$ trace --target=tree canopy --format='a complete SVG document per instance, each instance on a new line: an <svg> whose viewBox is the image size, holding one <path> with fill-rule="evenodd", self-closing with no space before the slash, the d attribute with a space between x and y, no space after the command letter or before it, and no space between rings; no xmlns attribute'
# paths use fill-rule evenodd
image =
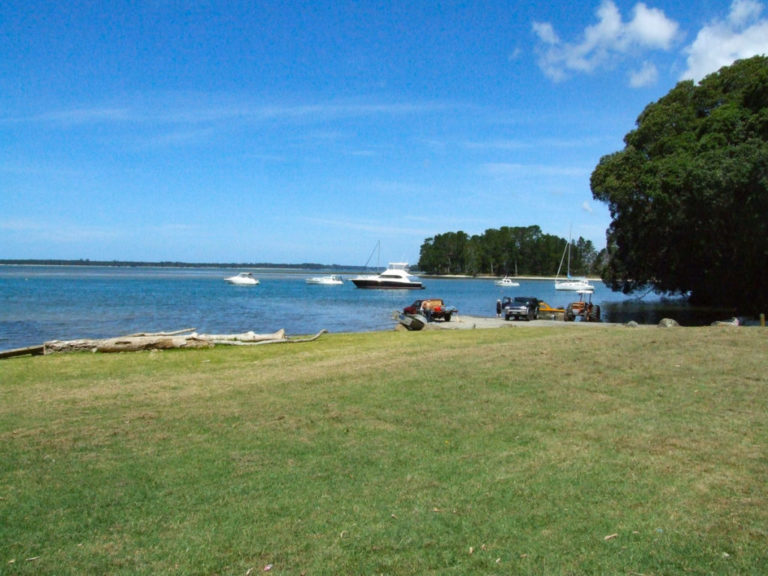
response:
<svg viewBox="0 0 768 576"><path fill-rule="evenodd" d="M542 232L539 226L519 227L505 227L498 229L488 229L481 235L470 236L464 232L449 232L426 239L420 249L419 270L433 274L457 274L524 275L553 276L557 271L568 240ZM571 244L571 274L596 274L598 256L592 242L581 238Z"/></svg>
<svg viewBox="0 0 768 576"><path fill-rule="evenodd" d="M689 294L693 303L734 307L744 312L765 312L768 301L768 58L761 56L734 63L703 79L697 86L691 81L681 82L660 100L647 106L637 119L636 128L624 136L625 149L602 158L590 178L593 198L608 203L612 220L607 233L608 260L602 275L607 284L626 293L649 287L659 292Z"/></svg>

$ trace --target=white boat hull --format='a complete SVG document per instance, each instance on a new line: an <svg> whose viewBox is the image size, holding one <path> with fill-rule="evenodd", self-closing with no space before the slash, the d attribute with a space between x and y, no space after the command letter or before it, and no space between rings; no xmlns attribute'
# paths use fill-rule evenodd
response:
<svg viewBox="0 0 768 576"><path fill-rule="evenodd" d="M253 286L259 284L259 280L254 277L249 273L241 273L235 276L225 278L225 281L229 283L234 285L245 286Z"/></svg>
<svg viewBox="0 0 768 576"><path fill-rule="evenodd" d="M594 286L585 280L564 280L555 282L555 289L559 291L567 291L587 293L594 292Z"/></svg>
<svg viewBox="0 0 768 576"><path fill-rule="evenodd" d="M326 276L322 277L307 278L306 282L307 284L318 285L329 285L327 286L336 285L342 285L343 281L340 277L336 276Z"/></svg>
<svg viewBox="0 0 768 576"><path fill-rule="evenodd" d="M407 263L390 263L388 268L380 274L359 276L351 280L356 287L363 289L423 289L424 287L420 281L416 281L411 278L407 271Z"/></svg>
<svg viewBox="0 0 768 576"><path fill-rule="evenodd" d="M351 279L357 288L366 289L424 289L422 282L411 282L383 280L376 277L369 278L371 279L359 278Z"/></svg>

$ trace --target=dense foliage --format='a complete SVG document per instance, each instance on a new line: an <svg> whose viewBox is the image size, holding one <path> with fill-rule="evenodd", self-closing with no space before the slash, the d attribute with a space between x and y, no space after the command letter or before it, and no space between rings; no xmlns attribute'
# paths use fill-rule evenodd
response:
<svg viewBox="0 0 768 576"><path fill-rule="evenodd" d="M553 276L557 272L568 242L564 239L550 234L544 234L538 226L523 227L504 227L486 230L483 234L470 236L461 231L444 233L425 240L420 249L419 270L433 274L452 274L475 275L479 274L502 275L524 275ZM592 242L581 238L572 243L570 270L572 274L597 274L598 256Z"/></svg>
<svg viewBox="0 0 768 576"><path fill-rule="evenodd" d="M647 107L638 118L636 128L624 137L625 149L601 159L590 180L594 198L608 203L612 219L608 234L608 262L602 278L616 289L628 292L649 286L660 292L690 293L692 301L704 304L724 304L748 312L765 311L768 306L768 91L768 57L757 57L737 62L702 80L697 86L691 81L681 82L663 98Z"/></svg>

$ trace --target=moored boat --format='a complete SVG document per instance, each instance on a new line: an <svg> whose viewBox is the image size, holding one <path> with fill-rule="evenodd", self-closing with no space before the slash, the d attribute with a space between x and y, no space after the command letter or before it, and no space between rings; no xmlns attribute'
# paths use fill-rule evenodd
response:
<svg viewBox="0 0 768 576"><path fill-rule="evenodd" d="M341 276L337 275L326 275L328 276L314 277L306 279L306 284L321 285L342 285L343 283Z"/></svg>
<svg viewBox="0 0 768 576"><path fill-rule="evenodd" d="M569 277L561 280L556 278L555 282L555 289L559 291L592 292L594 292L594 285L591 284L587 278L579 278Z"/></svg>
<svg viewBox="0 0 768 576"><path fill-rule="evenodd" d="M560 291L572 291L582 293L589 293L594 292L594 287L587 278L579 277L571 277L570 272L570 260L571 240L569 234L569 240L564 250L554 283L555 290ZM560 279L560 272L567 253L567 270L565 279Z"/></svg>
<svg viewBox="0 0 768 576"><path fill-rule="evenodd" d="M520 286L519 282L514 281L513 279L508 276L501 279L496 281L495 284L502 287L516 287Z"/></svg>
<svg viewBox="0 0 768 576"><path fill-rule="evenodd" d="M244 286L255 285L259 285L259 280L253 276L253 274L249 272L242 272L237 275L225 278L225 282L226 281L231 284Z"/></svg>
<svg viewBox="0 0 768 576"><path fill-rule="evenodd" d="M357 288L366 289L424 289L422 282L415 280L408 274L408 263L400 262L402 263L390 263L387 269L383 272L379 274L369 275L361 275L351 279Z"/></svg>

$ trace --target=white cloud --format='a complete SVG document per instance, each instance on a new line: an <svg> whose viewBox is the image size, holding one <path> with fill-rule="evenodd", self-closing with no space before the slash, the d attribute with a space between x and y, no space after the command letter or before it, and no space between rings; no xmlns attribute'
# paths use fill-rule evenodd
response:
<svg viewBox="0 0 768 576"><path fill-rule="evenodd" d="M668 19L661 10L647 7L644 3L639 3L633 9L634 17L627 25L626 30L628 38L640 45L645 47L663 50L669 50L678 34L678 23Z"/></svg>
<svg viewBox="0 0 768 576"><path fill-rule="evenodd" d="M547 44L558 44L560 41L551 24L549 23L545 23L533 22L533 31L539 38L543 42Z"/></svg>
<svg viewBox="0 0 768 576"><path fill-rule="evenodd" d="M644 62L642 68L636 71L630 72L630 86L637 88L652 85L657 81L658 75L658 71L655 65L650 62Z"/></svg>
<svg viewBox="0 0 768 576"><path fill-rule="evenodd" d="M582 210L588 213L592 213L593 211L593 209L591 205L588 201L584 201L582 204Z"/></svg>
<svg viewBox="0 0 768 576"><path fill-rule="evenodd" d="M713 21L700 30L694 42L687 48L687 69L681 78L698 80L724 66L730 65L736 60L762 54L768 54L768 19L761 18L764 5L755 0L733 0L727 19Z"/></svg>
<svg viewBox="0 0 768 576"><path fill-rule="evenodd" d="M679 26L675 21L671 20L660 10L648 7L643 3L636 4L632 12L632 19L625 23L616 5L612 0L603 0L596 12L597 23L586 28L581 41L576 43L562 42L551 24L546 22L534 22L533 31L540 41L539 54L539 66L548 77L555 81L561 81L572 73L590 73L601 68L612 66L629 56L635 57L639 53L656 50L669 50L677 38ZM650 78L647 69L644 79L646 83Z"/></svg>

